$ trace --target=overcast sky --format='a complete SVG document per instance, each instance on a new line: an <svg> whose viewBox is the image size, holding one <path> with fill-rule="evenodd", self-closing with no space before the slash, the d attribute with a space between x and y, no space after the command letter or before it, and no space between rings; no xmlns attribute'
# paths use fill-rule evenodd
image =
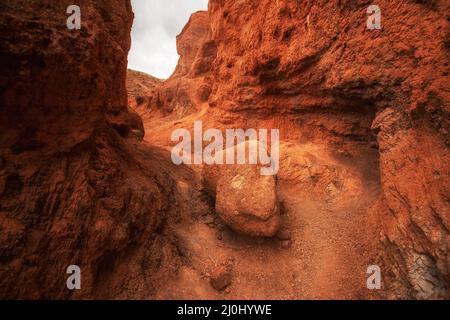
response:
<svg viewBox="0 0 450 320"><path fill-rule="evenodd" d="M129 61L128 67L132 69L142 71L159 78L166 79L171 75L175 68L179 57L176 50L176 37L181 31L189 19L190 15L199 10L207 10L207 6L208 0L131 0L135 17L132 32L132 46L128 57Z"/></svg>

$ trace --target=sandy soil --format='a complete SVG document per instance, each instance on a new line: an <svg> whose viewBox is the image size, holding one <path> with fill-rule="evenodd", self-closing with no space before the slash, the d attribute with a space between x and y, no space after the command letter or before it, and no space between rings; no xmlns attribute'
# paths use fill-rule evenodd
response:
<svg viewBox="0 0 450 320"><path fill-rule="evenodd" d="M277 238L259 239L239 235L221 224L201 186L201 166L177 166L167 163L183 200L179 202L178 216L172 217L174 229L183 258L183 263L175 277L168 277L158 289L156 298L161 299L361 299L380 298L382 293L368 290L366 286L366 268L377 261L379 251L377 237L378 230L373 208L379 195L379 179L376 152L365 146L356 144L344 155L326 145L281 140L281 167L278 176L277 191L282 207L283 228L290 231L291 243L283 242ZM170 161L170 129L189 122L206 114L204 110L177 121L155 119L148 115L142 115L147 134L145 138L147 145L160 147L160 164ZM232 266L232 284L220 293L210 285L209 279L213 270L220 265Z"/></svg>

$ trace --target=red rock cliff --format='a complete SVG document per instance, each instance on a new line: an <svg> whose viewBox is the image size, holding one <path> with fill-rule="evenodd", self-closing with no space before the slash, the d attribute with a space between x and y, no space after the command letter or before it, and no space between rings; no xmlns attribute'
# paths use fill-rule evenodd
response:
<svg viewBox="0 0 450 320"><path fill-rule="evenodd" d="M111 298L136 296L148 297L152 291L153 268L157 265L165 245L155 231L160 229L170 202L166 195L171 192L170 179L164 178L161 170L153 170L147 161L153 157L136 142L134 132L142 136L142 123L139 117L128 114L125 84L127 60L133 16L130 2L119 0L97 1L79 0L82 17L82 30L68 30L66 25L68 1L7 0L0 3L0 124L1 128L0 149L0 298L42 298L93 297ZM81 289L74 292L66 288L66 268L70 265L79 265L83 276ZM140 269L144 263L148 272Z"/></svg>
<svg viewBox="0 0 450 320"><path fill-rule="evenodd" d="M189 21L177 38L177 49L180 56L179 62L174 72L170 78L157 87L156 92L150 96L150 100L147 104L147 108L153 110L158 110L164 114L172 113L181 116L199 109L201 105L207 101L211 92L211 84L212 80L209 75L216 52L215 42L210 40L211 33L209 22L209 16L207 12L197 12L191 16Z"/></svg>
<svg viewBox="0 0 450 320"><path fill-rule="evenodd" d="M415 297L444 296L450 282L449 249L450 242L449 229L450 223L449 200L449 142L448 138L450 102L449 81L449 41L450 31L448 17L449 3L445 1L410 1L399 4L391 1L376 2L382 11L382 29L372 31L365 28L367 3L355 1L234 1L210 0L210 13L212 36L218 48L213 70L214 84L210 104L215 107L235 112L267 113L289 115L300 113L305 114L301 130L317 132L317 125L333 134L352 136L371 135L369 127L378 140L380 169L385 211L379 212L384 227L382 236L389 262L400 281L407 285L408 293ZM336 114L356 113L362 119L351 126L347 117L334 118ZM336 120L331 125L328 117ZM369 119L374 121L367 127Z"/></svg>
<svg viewBox="0 0 450 320"><path fill-rule="evenodd" d="M321 248L339 249L341 235L331 234L337 221L350 244L347 254L360 264L362 258L381 264L387 297L447 298L449 283L449 138L449 20L445 14L450 9L447 1L378 1L382 12L382 30L366 29L368 3L359 1L233 0L210 0L209 11L196 13L178 38L179 64L171 78L163 82L151 81L145 108L136 109L159 126L147 122L147 141L164 146L174 128L192 124L193 119L201 119L212 128L279 128L283 141L279 184L285 183L284 203L303 220L300 195L311 202L310 220L282 236L284 247L295 247L287 255L271 249L257 257L250 244L239 239L233 243L243 250L230 250L234 255L243 254L233 270L243 283L233 283L238 298L257 292L289 292L288 299L303 294L292 282L298 261L284 260L278 264L260 263L297 253L307 275L318 276L302 280L316 298L337 275L340 287L351 298L369 294L352 274L354 266L332 265L345 275L326 269L329 260L306 260L305 247L312 255ZM129 1L81 1L82 30L70 32L66 27L66 1L8 0L0 3L0 128L0 298L147 298L157 296L189 297L196 284L204 292L202 257L229 251L191 217L209 212L197 183L185 168L175 169L161 150L138 141L144 137L143 122L128 110L125 88L126 64L133 15ZM346 221L347 213L327 205L326 216L316 204L324 205L341 195L344 200L359 198L366 175L368 162L376 164L373 187L376 201L354 213L352 221ZM178 229L188 228L184 236L198 230L210 242L198 247L196 238L189 238L181 249L166 222L175 208L184 223ZM83 275L82 290L71 292L65 286L67 265L80 265ZM325 229L337 245L307 234L308 222L310 234ZM185 194L180 204L172 176L177 174ZM174 278L182 256L193 257ZM381 251L359 248L370 243L380 244ZM346 172L339 162L346 161L355 173ZM259 275L273 276L271 283ZM338 262L341 257L327 253ZM306 148L298 142L315 146Z"/></svg>
<svg viewBox="0 0 450 320"><path fill-rule="evenodd" d="M208 102L207 116L201 117L217 126L272 127L280 128L284 138L310 142L318 141L338 146L359 142L377 149L382 193L376 213L379 219L380 238L373 241L382 241L387 286L393 297L407 297L426 298L447 296L450 277L448 249L450 217L448 201L450 159L448 133L449 127L450 93L448 89L449 77L449 5L447 1L408 1L404 2L380 1L376 4L382 9L382 30L370 30L366 28L368 2L355 1L310 1L280 0L242 1L210 0L208 13L196 13L178 39L178 46L181 56L176 72L160 89L167 94L167 88L190 86L192 93L201 87L194 82L206 79L199 71L207 70ZM185 100L175 95L159 106L176 105ZM208 51L208 59L198 59L200 52Z"/></svg>

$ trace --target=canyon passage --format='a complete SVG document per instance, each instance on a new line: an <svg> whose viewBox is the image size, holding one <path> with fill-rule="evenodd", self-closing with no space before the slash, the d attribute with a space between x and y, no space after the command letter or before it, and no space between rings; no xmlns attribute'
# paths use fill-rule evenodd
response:
<svg viewBox="0 0 450 320"><path fill-rule="evenodd" d="M81 4L81 29L67 29L67 4L31 0L7 0L0 3L0 241L0 299L448 299L450 278L448 252L450 223L449 204L449 38L448 1L378 1L382 16L381 29L367 29L367 4L353 1L209 0L208 10L194 13L177 38L178 64L170 78L163 80L126 68L131 42L130 33L135 13L129 0L85 1ZM279 169L274 177L259 175L259 165L176 165L171 158L173 132L178 129L192 130L195 121L224 133L228 128L279 130ZM81 289L67 289L67 266L80 266ZM370 290L367 285L368 267L376 265L381 271L381 288Z"/></svg>

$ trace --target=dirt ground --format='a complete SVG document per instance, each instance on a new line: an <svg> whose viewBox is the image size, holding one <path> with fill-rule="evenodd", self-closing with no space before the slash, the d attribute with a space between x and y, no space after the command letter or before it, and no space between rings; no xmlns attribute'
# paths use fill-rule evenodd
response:
<svg viewBox="0 0 450 320"><path fill-rule="evenodd" d="M151 148L158 147L160 151L161 166L166 161L182 199L178 201L177 216L170 218L184 260L174 277L167 277L156 290L156 299L369 299L382 297L382 290L375 292L366 288L367 267L377 263L380 250L377 239L379 231L374 208L380 193L377 152L364 144L348 145L346 151L330 149L330 146L281 139L280 158L280 169L277 179L277 193L282 209L282 230L288 230L290 240L252 238L240 235L225 227L215 213L213 203L204 192L201 183L201 166L174 166L170 159L170 135L172 128L186 125L205 114L205 109L181 119L175 120L156 118L141 113L146 131L145 143ZM232 284L223 291L216 291L210 283L211 272L220 265L228 266L232 271Z"/></svg>

